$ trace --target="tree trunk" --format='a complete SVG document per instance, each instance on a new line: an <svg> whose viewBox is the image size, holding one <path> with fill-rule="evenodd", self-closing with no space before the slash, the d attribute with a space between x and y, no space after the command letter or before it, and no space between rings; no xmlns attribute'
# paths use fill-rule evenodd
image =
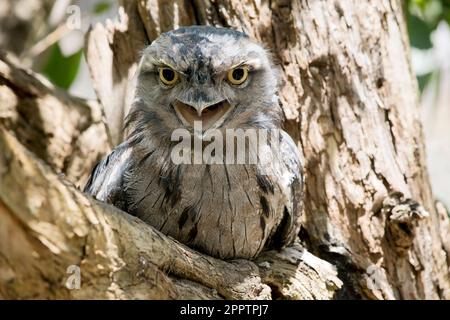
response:
<svg viewBox="0 0 450 320"><path fill-rule="evenodd" d="M55 175L61 168L32 147L41 140L26 141L17 126L1 124L0 147L6 151L0 158L0 297L24 297L28 291L27 283L33 284L32 297L187 298L292 298L450 299L450 230L448 214L442 205L434 202L426 170L421 122L419 117L417 87L409 62L409 50L401 1L383 0L369 3L358 1L269 1L145 0L141 1L124 1L118 20L105 26L97 25L88 34L86 52L96 91L111 127L110 138L114 145L122 140L121 126L132 96L132 80L140 51L161 33L183 25L206 24L236 28L244 31L267 46L283 70L283 84L279 95L286 118L285 127L303 151L305 158L306 184L305 213L300 238L303 245L317 257L297 245L279 253L270 252L254 261L225 262L202 255L166 237L134 218L85 196ZM64 290L65 268L71 264L79 265L85 281L79 290ZM21 102L28 94L2 71L0 83ZM22 144L46 161L53 171L24 148ZM58 140L45 142L48 150ZM10 103L12 111L22 104ZM67 220L67 212L75 217Z"/></svg>

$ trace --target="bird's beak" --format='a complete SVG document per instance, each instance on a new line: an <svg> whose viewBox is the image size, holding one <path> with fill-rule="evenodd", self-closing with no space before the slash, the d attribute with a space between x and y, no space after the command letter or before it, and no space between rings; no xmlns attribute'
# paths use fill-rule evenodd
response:
<svg viewBox="0 0 450 320"><path fill-rule="evenodd" d="M199 121L202 123L202 127L203 131L205 131L212 128L216 128L222 124L226 116L232 108L231 104L227 100L223 100L217 103L211 104L207 104L192 106L177 100L174 106L176 113L185 126L186 125L193 127L195 121Z"/></svg>

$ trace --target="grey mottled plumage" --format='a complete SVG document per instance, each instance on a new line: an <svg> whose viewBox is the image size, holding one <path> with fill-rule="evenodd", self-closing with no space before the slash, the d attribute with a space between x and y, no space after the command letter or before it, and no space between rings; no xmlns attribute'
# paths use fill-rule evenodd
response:
<svg viewBox="0 0 450 320"><path fill-rule="evenodd" d="M289 136L283 131L279 138L280 150L275 150L271 144L265 145L262 152L273 155L273 160L263 168L258 164L174 164L170 157L171 151L175 144L170 138L174 129L182 128L192 129L186 119L178 111L199 113L203 118L206 110L220 118L211 125L222 131L226 129L249 128L272 130L279 129L282 111L278 104L276 72L265 50L242 33L226 29L207 27L187 27L163 34L144 51L139 67L134 104L126 120L127 139L95 167L85 190L100 200L108 202L140 218L164 233L196 249L221 258L253 258L264 249L285 246L294 240L300 228L300 207L303 186L302 169L297 148ZM233 85L225 80L228 71L243 64L248 68L248 78L242 85ZM180 74L177 83L172 86L164 85L158 75L159 68L166 66ZM217 113L216 109L224 107L224 100L230 111Z"/></svg>

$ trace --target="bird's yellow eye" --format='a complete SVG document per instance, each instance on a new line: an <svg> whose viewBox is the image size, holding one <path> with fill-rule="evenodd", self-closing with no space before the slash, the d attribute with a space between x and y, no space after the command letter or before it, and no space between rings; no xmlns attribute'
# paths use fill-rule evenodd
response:
<svg viewBox="0 0 450 320"><path fill-rule="evenodd" d="M248 67L242 66L241 67L237 67L229 71L228 70L227 79L231 84L236 85L240 85L244 83L247 80L248 76Z"/></svg>
<svg viewBox="0 0 450 320"><path fill-rule="evenodd" d="M177 72L172 69L168 67L163 67L159 68L159 77L161 81L164 85L171 86L175 84L178 81L179 77Z"/></svg>

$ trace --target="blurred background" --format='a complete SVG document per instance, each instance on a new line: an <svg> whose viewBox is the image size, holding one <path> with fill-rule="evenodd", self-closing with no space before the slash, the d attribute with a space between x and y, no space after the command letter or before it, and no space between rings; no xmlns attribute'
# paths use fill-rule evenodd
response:
<svg viewBox="0 0 450 320"><path fill-rule="evenodd" d="M73 95L88 99L96 99L89 75L89 71L83 55L84 35L92 24L116 18L118 7L115 0L72 1L68 0L0 0L0 48L13 52L20 60L24 67L30 68L44 75L56 86L69 91ZM411 58L413 69L416 74L420 90L420 101L425 133L428 167L434 195L450 209L450 28L450 0L409 0L404 2L411 48Z"/></svg>

